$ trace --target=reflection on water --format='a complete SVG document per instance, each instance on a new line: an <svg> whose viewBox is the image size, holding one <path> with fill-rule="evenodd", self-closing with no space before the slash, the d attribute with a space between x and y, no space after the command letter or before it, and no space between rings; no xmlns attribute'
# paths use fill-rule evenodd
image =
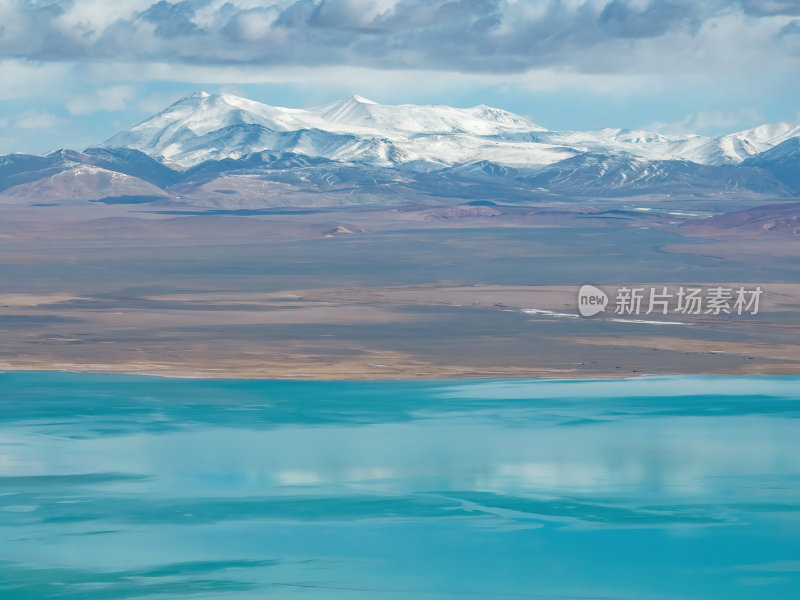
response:
<svg viewBox="0 0 800 600"><path fill-rule="evenodd" d="M485 598L724 599L800 598L800 377L665 377L615 381L344 382L208 381L44 373L4 373L0 379L0 597L12 599L223 598L303 597L316 598Z"/></svg>

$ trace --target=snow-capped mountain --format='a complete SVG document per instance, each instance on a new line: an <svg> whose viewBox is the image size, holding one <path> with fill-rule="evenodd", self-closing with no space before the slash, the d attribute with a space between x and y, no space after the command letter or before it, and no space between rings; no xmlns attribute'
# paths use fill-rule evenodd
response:
<svg viewBox="0 0 800 600"><path fill-rule="evenodd" d="M130 147L158 156L183 166L191 166L210 159L237 158L263 150L291 152L343 161L366 163L377 166L405 165L415 170L430 170L482 158L496 159L501 158L514 162L545 164L564 157L557 150L550 151L547 144L531 144L531 137L544 129L528 120L508 112L484 106L462 109L440 106L384 106L357 96L312 109L295 109L274 107L229 94L211 95L203 92L181 99L153 117L102 143L106 147Z"/></svg>
<svg viewBox="0 0 800 600"><path fill-rule="evenodd" d="M533 172L583 153L627 156L645 160L685 160L704 165L735 165L800 134L800 126L780 122L714 138L697 135L669 136L651 132L622 129L569 132L551 131L512 113L482 105L462 110L445 106L381 105L357 95L323 106L307 109L279 108L230 94L211 95L204 92L183 98L156 115L104 142L101 146L133 148L186 168L211 159L238 158L260 151L288 152L340 161L424 172L484 161Z"/></svg>
<svg viewBox="0 0 800 600"><path fill-rule="evenodd" d="M791 137L767 150L745 161L743 165L751 167L756 167L768 172L791 189L800 190L800 137Z"/></svg>
<svg viewBox="0 0 800 600"><path fill-rule="evenodd" d="M0 202L82 202L127 203L156 202L222 208L260 208L266 206L349 204L457 203L466 199L526 203L556 197L569 200L637 196L721 199L722 203L748 198L782 199L800 197L800 126L780 122L714 138L697 135L672 136L639 130L550 131L521 116L482 105L465 109L442 106L384 106L356 96L316 108L300 109L274 107L229 94L212 95L201 93L181 99L161 112L98 146L79 152L64 149L44 156L12 155L0 158Z"/></svg>

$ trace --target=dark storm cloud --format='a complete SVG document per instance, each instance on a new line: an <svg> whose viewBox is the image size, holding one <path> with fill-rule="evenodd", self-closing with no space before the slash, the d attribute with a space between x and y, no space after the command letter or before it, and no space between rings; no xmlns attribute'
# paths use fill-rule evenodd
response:
<svg viewBox="0 0 800 600"><path fill-rule="evenodd" d="M602 27L610 34L621 37L641 38L662 36L672 29L691 23L695 28L701 23L694 8L690 5L668 2L661 2L655 3L642 10L637 10L624 0L614 0L605 6L600 14L599 20Z"/></svg>
<svg viewBox="0 0 800 600"><path fill-rule="evenodd" d="M752 15L761 16L794 15L800 15L800 0L742 0L742 6L745 12Z"/></svg>
<svg viewBox="0 0 800 600"><path fill-rule="evenodd" d="M466 72L517 72L537 67L565 67L580 71L615 73L648 61L648 54L637 51L638 45L652 43L649 51L654 60L675 50L677 40L692 39L710 19L735 12L743 18L756 19L768 16L800 14L800 0L741 0L740 4L716 0L652 0L648 2L625 0L515 2L504 0L305 0L239 6L235 0L222 3L211 0L157 1L148 6L134 0L117 0L118 19L96 19L91 6L82 0L47 2L0 0L0 14L6 20L0 33L0 54L34 60L114 60L225 65L342 65L381 68L444 69Z"/></svg>
<svg viewBox="0 0 800 600"><path fill-rule="evenodd" d="M172 3L162 0L151 6L139 14L140 18L156 25L155 34L165 37L170 37L198 33L199 29L196 24L191 21L196 9L188 2Z"/></svg>

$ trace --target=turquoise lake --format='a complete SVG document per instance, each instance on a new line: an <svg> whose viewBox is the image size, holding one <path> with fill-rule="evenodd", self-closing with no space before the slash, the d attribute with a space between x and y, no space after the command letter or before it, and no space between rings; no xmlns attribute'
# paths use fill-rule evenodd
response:
<svg viewBox="0 0 800 600"><path fill-rule="evenodd" d="M800 599L800 377L675 376L617 380L523 380L336 382L199 380L41 372L0 372L0 599L52 599L217 598L432 599L436 598L639 599Z"/></svg>

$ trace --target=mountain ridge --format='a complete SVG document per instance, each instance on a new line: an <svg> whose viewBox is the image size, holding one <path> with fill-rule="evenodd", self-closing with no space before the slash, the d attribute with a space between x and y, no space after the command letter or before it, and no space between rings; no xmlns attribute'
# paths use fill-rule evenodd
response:
<svg viewBox="0 0 800 600"><path fill-rule="evenodd" d="M787 123L772 123L716 137L689 134L674 136L640 130L608 128L590 131L552 131L514 113L483 105L467 108L454 108L442 105L383 105L356 95L322 106L305 109L277 107L231 94L212 94L201 92L179 100L155 115L101 143L100 147L130 147L188 168L209 159L238 158L254 152L280 150L345 161L426 171L484 160L512 167L539 170L564 159L588 152L626 153L647 160L688 160L705 165L738 164L791 138L800 135L800 126Z"/></svg>
<svg viewBox="0 0 800 600"><path fill-rule="evenodd" d="M411 201L448 202L490 200L521 203L550 199L624 198L634 196L737 199L744 198L783 199L800 197L800 127L787 123L769 124L714 138L691 134L677 137L633 129L603 129L586 132L552 132L521 116L483 105L465 109L444 106L382 105L357 95L311 109L274 107L234 95L200 92L184 98L95 148L55 151L42 156L15 154L0 157L0 202L23 203L93 201L128 196L189 205L254 208L303 202L314 204L393 204Z"/></svg>

